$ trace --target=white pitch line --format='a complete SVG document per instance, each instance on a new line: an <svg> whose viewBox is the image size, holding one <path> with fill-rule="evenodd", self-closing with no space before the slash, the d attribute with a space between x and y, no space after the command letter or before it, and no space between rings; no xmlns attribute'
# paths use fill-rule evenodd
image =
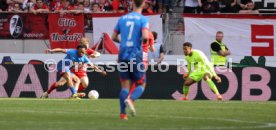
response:
<svg viewBox="0 0 276 130"><path fill-rule="evenodd" d="M173 116L167 116L149 115L139 115L140 117L159 118L163 118L182 119L203 120L210 120L221 121L230 122L241 123L254 124L254 126L242 126L220 127L215 127L211 126L207 127L191 128L186 127L182 128L157 128L160 130L198 130L196 129L203 130L219 130L223 129L227 130L238 129L253 129L272 128L276 127L276 123L257 122L255 121L247 121L235 119L223 118L209 118L193 117ZM67 113L71 113L75 111L64 111L60 112L46 111L24 111L20 110L17 112L32 112L36 113L47 112L64 114ZM132 127L130 128L112 128L112 130L123 130L121 129L129 130L127 129L136 130L145 130L145 128L138 128ZM61 124L72 124L72 122L58 122L54 121L56 122L43 122L43 124L56 124L54 123ZM95 114L99 114L107 116L117 116L117 114L113 114L107 113L104 114L100 113L93 113ZM37 124L37 122L33 121L28 121L23 123L33 124ZM1 121L0 119L0 122L5 123L11 123L11 121ZM83 123L87 124L87 122L77 122L77 121L73 123ZM59 129L63 130L63 128L53 128L55 129ZM103 125L106 126L110 126L107 124ZM73 129L80 129L78 128L70 128ZM149 128L148 130L153 130ZM90 123L94 124L91 122L89 122L90 125ZM74 112L78 112L80 111L76 111ZM31 128L34 129L36 128Z"/></svg>

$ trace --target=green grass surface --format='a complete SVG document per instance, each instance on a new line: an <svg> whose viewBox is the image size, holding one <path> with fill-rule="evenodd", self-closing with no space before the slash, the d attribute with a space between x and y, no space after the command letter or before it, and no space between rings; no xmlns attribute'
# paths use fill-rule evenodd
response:
<svg viewBox="0 0 276 130"><path fill-rule="evenodd" d="M129 121L121 121L119 118L119 101L114 99L106 100L78 100L56 99L48 99L44 100L36 99L10 99L0 99L0 130L11 130L20 129L27 130L104 130L108 129L115 130L186 130L208 129L210 130L231 129L235 130L240 129L246 129L250 130L255 129L265 129L276 130L276 102L251 102L229 101L220 102L214 101L188 101L158 100L140 100L136 101L137 117L129 117Z"/></svg>

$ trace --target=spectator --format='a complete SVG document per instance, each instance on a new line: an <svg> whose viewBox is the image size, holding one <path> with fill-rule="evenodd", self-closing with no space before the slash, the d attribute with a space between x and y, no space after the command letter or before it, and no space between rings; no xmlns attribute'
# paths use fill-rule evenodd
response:
<svg viewBox="0 0 276 130"><path fill-rule="evenodd" d="M25 12L29 12L32 7L33 9L34 4L35 6L36 0L24 0L22 4L22 8Z"/></svg>
<svg viewBox="0 0 276 130"><path fill-rule="evenodd" d="M145 5L142 12L143 13L153 14L153 10L151 8L150 1L147 1L146 0Z"/></svg>
<svg viewBox="0 0 276 130"><path fill-rule="evenodd" d="M117 12L120 13L126 13L126 9L123 7L119 7Z"/></svg>
<svg viewBox="0 0 276 130"><path fill-rule="evenodd" d="M0 12L3 11L7 11L8 9L8 7L7 0L0 0Z"/></svg>
<svg viewBox="0 0 276 130"><path fill-rule="evenodd" d="M107 0L99 0L98 5L99 3L100 10L103 12L109 12L113 11L113 9L111 3Z"/></svg>
<svg viewBox="0 0 276 130"><path fill-rule="evenodd" d="M127 10L127 8L129 4L127 0L113 0L113 2L111 4L114 12L119 12L119 8L120 10L121 14L122 12L126 12ZM121 9L126 9L124 11Z"/></svg>
<svg viewBox="0 0 276 130"><path fill-rule="evenodd" d="M248 2L252 2L252 0L237 0L238 5L239 5L241 10L246 9L246 5Z"/></svg>
<svg viewBox="0 0 276 130"><path fill-rule="evenodd" d="M84 13L91 13L91 11L90 0L84 0Z"/></svg>
<svg viewBox="0 0 276 130"><path fill-rule="evenodd" d="M218 3L219 1L220 12L225 13L237 13L239 9L238 7L237 0L219 0Z"/></svg>
<svg viewBox="0 0 276 130"><path fill-rule="evenodd" d="M181 20L180 19L177 23L175 32L176 31L182 33L184 32L184 22Z"/></svg>
<svg viewBox="0 0 276 130"><path fill-rule="evenodd" d="M184 5L184 11L182 12L187 13L199 13L200 11L200 7L202 7L202 3L201 0L185 0Z"/></svg>
<svg viewBox="0 0 276 130"><path fill-rule="evenodd" d="M253 1L248 2L245 6L246 7L238 12L240 13L244 13L249 14L247 13L252 14L258 14L259 13L258 9L255 8L255 3L254 5Z"/></svg>
<svg viewBox="0 0 276 130"><path fill-rule="evenodd" d="M40 13L48 13L49 11L49 9L47 5L42 2L44 1L40 0L36 0L36 3L33 8L30 9L30 13L31 12L35 14Z"/></svg>
<svg viewBox="0 0 276 130"><path fill-rule="evenodd" d="M61 0L50 0L49 5L49 7L50 11L54 11L59 7L61 6Z"/></svg>
<svg viewBox="0 0 276 130"><path fill-rule="evenodd" d="M56 7L58 8L54 11L60 13L61 14L70 13L70 10L74 10L74 7L70 5L70 1L68 0L62 0L62 4L58 7Z"/></svg>
<svg viewBox="0 0 276 130"><path fill-rule="evenodd" d="M15 4L10 4L9 7L8 11L11 12L24 12L22 8L21 8L19 3L13 3Z"/></svg>
<svg viewBox="0 0 276 130"><path fill-rule="evenodd" d="M74 5L75 8L78 8L79 4L83 3L85 1L83 0L78 0L73 4L71 5Z"/></svg>
<svg viewBox="0 0 276 130"><path fill-rule="evenodd" d="M102 13L101 8L100 10L100 5L97 3L93 3L92 6L92 13Z"/></svg>
<svg viewBox="0 0 276 130"><path fill-rule="evenodd" d="M218 13L219 11L219 6L218 2L217 2L214 0L207 0L203 2L202 7L202 13Z"/></svg>
<svg viewBox="0 0 276 130"><path fill-rule="evenodd" d="M157 0L151 0L152 9L154 13L158 13L158 7Z"/></svg>
<svg viewBox="0 0 276 130"><path fill-rule="evenodd" d="M158 13L165 13L167 9L168 3L169 0L156 0L158 4Z"/></svg>
<svg viewBox="0 0 276 130"><path fill-rule="evenodd" d="M149 62L153 62L151 61L157 62L157 64L159 64L163 61L164 57L164 50L162 46L162 44L156 42L157 40L158 34L156 32L152 32L152 35L153 33L155 43L154 46L155 49L154 52L148 51L148 58Z"/></svg>

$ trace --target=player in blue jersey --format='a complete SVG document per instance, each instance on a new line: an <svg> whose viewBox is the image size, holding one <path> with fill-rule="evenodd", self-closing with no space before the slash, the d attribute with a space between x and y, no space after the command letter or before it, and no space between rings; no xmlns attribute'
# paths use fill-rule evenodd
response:
<svg viewBox="0 0 276 130"><path fill-rule="evenodd" d="M132 12L121 17L120 18L114 30L112 37L113 40L120 43L119 54L118 64L127 64L127 70L120 71L119 74L122 87L120 93L120 118L123 120L127 120L126 109L125 111L127 105L130 109L133 117L136 113L134 105L134 101L138 99L142 94L145 88L145 70L144 72L145 67L143 63L143 55L142 44L146 44L148 40L148 29L149 24L147 18L141 14L143 7L145 4L145 0L134 0L133 3L133 12ZM135 83L137 87L136 87L131 95L129 95L129 90L132 83ZM119 33L121 37L119 40Z"/></svg>
<svg viewBox="0 0 276 130"><path fill-rule="evenodd" d="M60 75L61 75L61 79L57 82L52 85L57 86L55 87L51 87L47 92L43 93L44 94L40 97L44 98L48 97L48 93L58 86L62 86L63 84L62 85L64 79L66 80L67 84L70 89L72 93L72 95L71 97L75 98L79 97L78 92L77 94L78 87L80 82L78 77L73 73L71 72L71 68L75 67L75 68L79 69L79 67L84 65L85 64L89 65L97 71L106 74L106 72L100 70L92 63L90 61L85 54L86 54L87 45L82 45L82 44L77 46L77 50L75 49L60 49L62 48L50 49L46 50L46 53L56 53L61 52L66 54L66 57L62 60L58 62L57 66L57 70Z"/></svg>

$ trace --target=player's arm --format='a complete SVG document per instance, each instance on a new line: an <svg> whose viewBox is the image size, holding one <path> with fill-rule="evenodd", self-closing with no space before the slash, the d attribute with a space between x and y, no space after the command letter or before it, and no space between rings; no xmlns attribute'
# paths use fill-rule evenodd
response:
<svg viewBox="0 0 276 130"><path fill-rule="evenodd" d="M96 72L100 73L101 75L106 76L107 75L106 71L99 69L98 66L97 66L91 62L87 63L87 64L92 67L95 71Z"/></svg>
<svg viewBox="0 0 276 130"><path fill-rule="evenodd" d="M115 42L120 43L119 33L114 31L112 35L112 40Z"/></svg>
<svg viewBox="0 0 276 130"><path fill-rule="evenodd" d="M120 43L120 41L121 41L119 37L120 31L119 22L120 24L120 19L119 19L114 29L114 31L112 35L112 37L111 37L114 42Z"/></svg>
<svg viewBox="0 0 276 130"><path fill-rule="evenodd" d="M51 53L66 53L67 51L67 49L57 48L53 49L49 49L45 50L45 52L46 54Z"/></svg>
<svg viewBox="0 0 276 130"><path fill-rule="evenodd" d="M93 54L92 54L87 57L91 58L95 58L100 57L101 54L99 52L95 51L94 50Z"/></svg>
<svg viewBox="0 0 276 130"><path fill-rule="evenodd" d="M97 72L105 76L108 74L104 71L100 69L94 64L91 62L90 61L86 56L85 58L85 62L88 66L92 67L95 71L96 72Z"/></svg>
<svg viewBox="0 0 276 130"><path fill-rule="evenodd" d="M149 39L149 49L152 53L153 52L155 51L154 42L155 42L154 39L153 35L150 31L149 33L150 34Z"/></svg>
<svg viewBox="0 0 276 130"><path fill-rule="evenodd" d="M149 33L147 28L143 28L142 31L142 38L143 44L146 44L148 41L149 36L148 38L148 33Z"/></svg>
<svg viewBox="0 0 276 130"><path fill-rule="evenodd" d="M42 13L46 13L50 12L48 8L46 9L39 9L35 12Z"/></svg>
<svg viewBox="0 0 276 130"><path fill-rule="evenodd" d="M189 75L191 72L191 63L186 60L187 62L187 66L188 72L184 74L183 75L183 79L186 79Z"/></svg>
<svg viewBox="0 0 276 130"><path fill-rule="evenodd" d="M160 54L159 52L160 55L159 56L158 63L161 63L164 59L164 50L162 44L160 47Z"/></svg>

